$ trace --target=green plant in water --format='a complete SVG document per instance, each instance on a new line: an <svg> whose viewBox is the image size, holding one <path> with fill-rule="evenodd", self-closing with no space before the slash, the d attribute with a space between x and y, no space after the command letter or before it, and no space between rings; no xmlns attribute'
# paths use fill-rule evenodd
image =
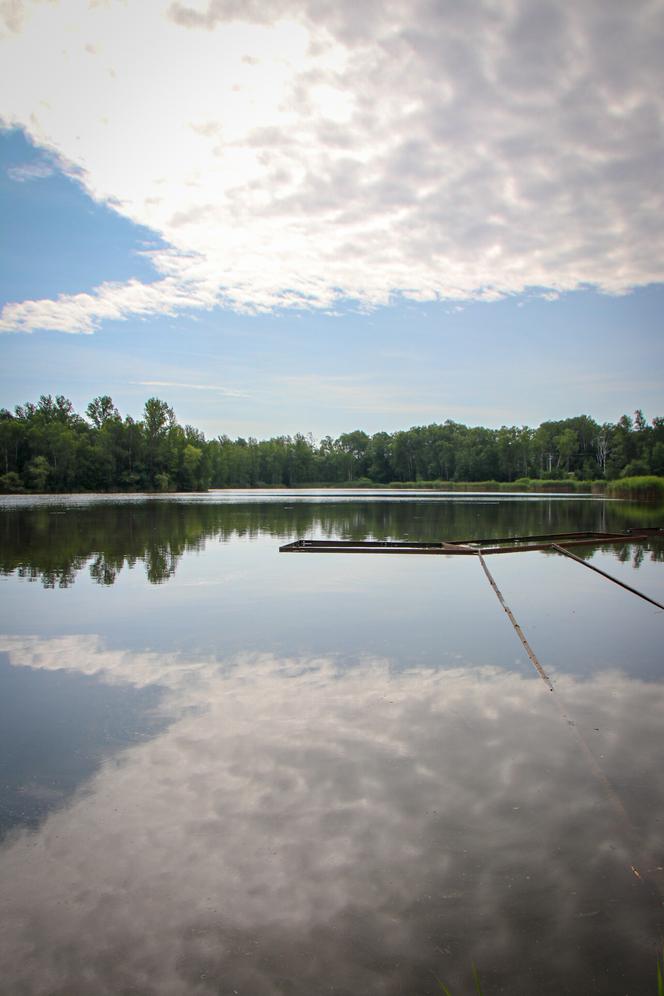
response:
<svg viewBox="0 0 664 996"><path fill-rule="evenodd" d="M473 977L478 996L483 996L483 992L481 986L477 969L473 963L472 968Z"/></svg>
<svg viewBox="0 0 664 996"><path fill-rule="evenodd" d="M480 981L478 972L476 966L472 963L472 973L476 991L479 996L483 996L483 992ZM438 985L446 996L452 996L451 992L437 976L434 976ZM657 996L664 996L663 992ZM658 972L659 970L659 962L658 964Z"/></svg>
<svg viewBox="0 0 664 996"><path fill-rule="evenodd" d="M662 962L661 963L658 957L657 961L657 974L658 996L664 996L664 945L663 948Z"/></svg>

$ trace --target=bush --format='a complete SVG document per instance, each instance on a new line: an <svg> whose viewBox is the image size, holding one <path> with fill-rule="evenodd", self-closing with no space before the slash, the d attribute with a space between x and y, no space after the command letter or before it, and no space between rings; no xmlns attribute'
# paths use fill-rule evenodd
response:
<svg viewBox="0 0 664 996"><path fill-rule="evenodd" d="M648 476L650 467L643 460L635 459L628 463L620 473L620 478L630 478L644 476Z"/></svg>
<svg viewBox="0 0 664 996"><path fill-rule="evenodd" d="M5 493L25 493L25 488L19 475L16 472L12 471L5 474L0 477L0 492Z"/></svg>

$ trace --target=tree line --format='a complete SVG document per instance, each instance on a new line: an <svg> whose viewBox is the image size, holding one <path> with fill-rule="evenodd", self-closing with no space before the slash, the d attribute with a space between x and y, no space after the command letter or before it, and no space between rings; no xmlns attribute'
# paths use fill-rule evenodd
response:
<svg viewBox="0 0 664 996"><path fill-rule="evenodd" d="M641 410L614 423L600 424L587 415L542 423L538 428L506 426L496 429L472 427L450 420L391 433L354 431L315 441L311 435L278 436L267 440L222 435L209 440L192 425L179 426L172 407L158 397L146 400L141 418L122 417L109 395L93 398L82 417L65 396L42 395L38 402L0 410L0 488L4 493L95 491L199 491L209 488L364 483L516 481L522 477L549 480L611 480L649 474L664 475L664 416L647 422Z"/></svg>

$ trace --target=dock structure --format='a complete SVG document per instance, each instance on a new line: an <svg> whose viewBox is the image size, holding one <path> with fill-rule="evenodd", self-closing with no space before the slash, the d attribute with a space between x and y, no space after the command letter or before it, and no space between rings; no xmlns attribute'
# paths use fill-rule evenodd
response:
<svg viewBox="0 0 664 996"><path fill-rule="evenodd" d="M484 555L522 552L550 549L560 551L561 547L589 545L594 546L643 541L655 536L664 537L664 528L650 528L630 529L619 533L592 531L541 534L537 535L481 538L480 539L427 541L323 540L300 539L280 546L278 551L288 553L349 553L433 555Z"/></svg>
<svg viewBox="0 0 664 996"><path fill-rule="evenodd" d="M320 540L301 539L280 546L278 551L286 553L321 553L468 556L477 556L489 578L484 558L489 555L538 551L549 551L567 556L635 595L663 610L664 605L601 569L570 552L567 548L577 546L605 546L646 541L652 538L664 538L664 527L645 527L637 529L629 529L620 533L593 531L457 540L428 541Z"/></svg>
<svg viewBox="0 0 664 996"><path fill-rule="evenodd" d="M608 777L557 691L555 678L546 670L505 598L485 560L489 555L538 551L548 551L571 559L663 611L663 604L573 553L567 547L597 547L664 539L664 527L646 527L617 533L591 531L461 540L422 542L411 541L299 540L280 546L280 553L334 553L412 555L475 556L534 669L552 696L562 719L574 737L591 773L632 841L633 853L626 861L628 870L655 898L659 906L664 896L664 884L661 879L661 869L648 849L636 840L636 832L620 795Z"/></svg>

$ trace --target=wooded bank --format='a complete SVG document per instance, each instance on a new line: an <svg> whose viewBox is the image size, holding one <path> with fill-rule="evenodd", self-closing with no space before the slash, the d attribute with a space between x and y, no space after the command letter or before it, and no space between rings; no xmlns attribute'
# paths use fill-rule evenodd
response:
<svg viewBox="0 0 664 996"><path fill-rule="evenodd" d="M606 486L608 493L664 498L660 477L664 476L664 416L647 421L640 410L613 423L599 424L586 414L537 426L470 427L450 420L391 433L368 434L359 430L315 441L311 435L278 436L267 440L222 435L209 440L193 425L180 426L170 405L157 398L147 399L141 419L122 417L108 395L93 399L81 417L66 397L42 395L38 402L0 410L0 489L5 493L103 491L184 491L223 487L346 485L488 490L600 490ZM651 475L651 482L629 480Z"/></svg>

